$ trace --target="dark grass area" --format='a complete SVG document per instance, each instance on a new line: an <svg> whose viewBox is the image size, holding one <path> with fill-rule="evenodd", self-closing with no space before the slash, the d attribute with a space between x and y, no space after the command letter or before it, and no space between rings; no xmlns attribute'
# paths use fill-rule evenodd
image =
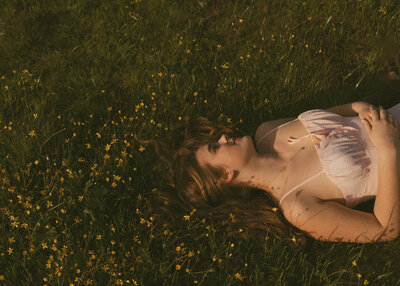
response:
<svg viewBox="0 0 400 286"><path fill-rule="evenodd" d="M363 99L386 108L398 101L399 84L378 79L386 64L384 40L400 45L400 5L398 1L217 1L41 1L0 1L0 209L0 283L7 285L331 285L400 285L399 239L388 243L365 244L330 243L310 240L305 249L292 249L287 242L271 238L258 244L227 239L194 216L188 221L182 220L182 229L172 232L157 223L143 207L143 194L166 183L166 169L159 165L151 146L140 145L133 137L146 138L163 137L174 129L182 127L182 118L186 116L205 116L214 120L221 117L240 131L252 135L260 123L278 118L293 117L306 110L329 107ZM371 204L360 208L371 212Z"/></svg>

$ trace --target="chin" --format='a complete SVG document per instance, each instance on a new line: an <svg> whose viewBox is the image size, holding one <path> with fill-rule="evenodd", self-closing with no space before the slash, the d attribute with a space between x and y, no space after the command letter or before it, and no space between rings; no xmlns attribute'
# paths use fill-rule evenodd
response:
<svg viewBox="0 0 400 286"><path fill-rule="evenodd" d="M248 140L252 141L252 140L251 136L246 135L240 138L242 138L242 139L246 138Z"/></svg>
<svg viewBox="0 0 400 286"><path fill-rule="evenodd" d="M255 150L255 148L253 140L251 136L245 135L247 136L245 136L241 138L246 138L247 142L248 140L249 145L250 145L253 147L251 148Z"/></svg>
<svg viewBox="0 0 400 286"><path fill-rule="evenodd" d="M246 137L254 146L253 141L253 140L251 136L245 135L247 136L243 136Z"/></svg>

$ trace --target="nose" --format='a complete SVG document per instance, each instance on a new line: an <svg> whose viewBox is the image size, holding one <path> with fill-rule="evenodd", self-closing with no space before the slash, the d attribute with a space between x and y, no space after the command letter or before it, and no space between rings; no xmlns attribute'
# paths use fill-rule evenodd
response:
<svg viewBox="0 0 400 286"><path fill-rule="evenodd" d="M219 144L220 142L220 144L228 142L228 136L225 134L224 133L218 141Z"/></svg>

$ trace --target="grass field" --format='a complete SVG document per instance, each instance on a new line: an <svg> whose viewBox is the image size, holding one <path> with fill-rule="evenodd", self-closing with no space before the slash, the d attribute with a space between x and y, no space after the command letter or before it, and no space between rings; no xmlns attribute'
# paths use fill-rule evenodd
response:
<svg viewBox="0 0 400 286"><path fill-rule="evenodd" d="M386 39L400 45L400 2L395 0L319 1L310 0L250 1L98 0L0 0L0 284L15 285L400 285L400 240L374 244L353 244L310 241L305 249L292 249L287 242L270 238L257 244L232 240L194 216L182 220L182 230L172 231L159 224L144 207L143 194L166 183L166 167L160 164L151 146L138 143L133 136L145 139L162 137L181 126L185 116L205 116L213 120L221 118L251 136L260 122L286 117L293 117L306 110L329 107L357 100L374 89L372 78L384 68L384 53L375 40Z"/></svg>

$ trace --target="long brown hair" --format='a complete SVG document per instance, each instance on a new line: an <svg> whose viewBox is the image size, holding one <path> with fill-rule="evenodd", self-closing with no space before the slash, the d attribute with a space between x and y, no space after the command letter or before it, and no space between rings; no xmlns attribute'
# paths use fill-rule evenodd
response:
<svg viewBox="0 0 400 286"><path fill-rule="evenodd" d="M200 167L194 153L203 145L215 142L224 134L235 136L233 129L219 122L215 123L203 117L193 118L186 117L185 122L184 132L174 132L165 140L138 140L142 143L153 143L157 154L162 161L166 163L169 172L169 184L145 195L149 210L160 223L171 227L178 226L182 223L183 216L194 212L201 218L209 219L215 223L216 228L226 231L228 237L232 236L240 239L262 241L269 235L273 235L278 238L287 240L296 246L304 247L306 240L305 233L296 228L286 221L279 209L274 203L269 193L262 190L246 187L232 186L223 182L223 169L210 166Z"/></svg>

